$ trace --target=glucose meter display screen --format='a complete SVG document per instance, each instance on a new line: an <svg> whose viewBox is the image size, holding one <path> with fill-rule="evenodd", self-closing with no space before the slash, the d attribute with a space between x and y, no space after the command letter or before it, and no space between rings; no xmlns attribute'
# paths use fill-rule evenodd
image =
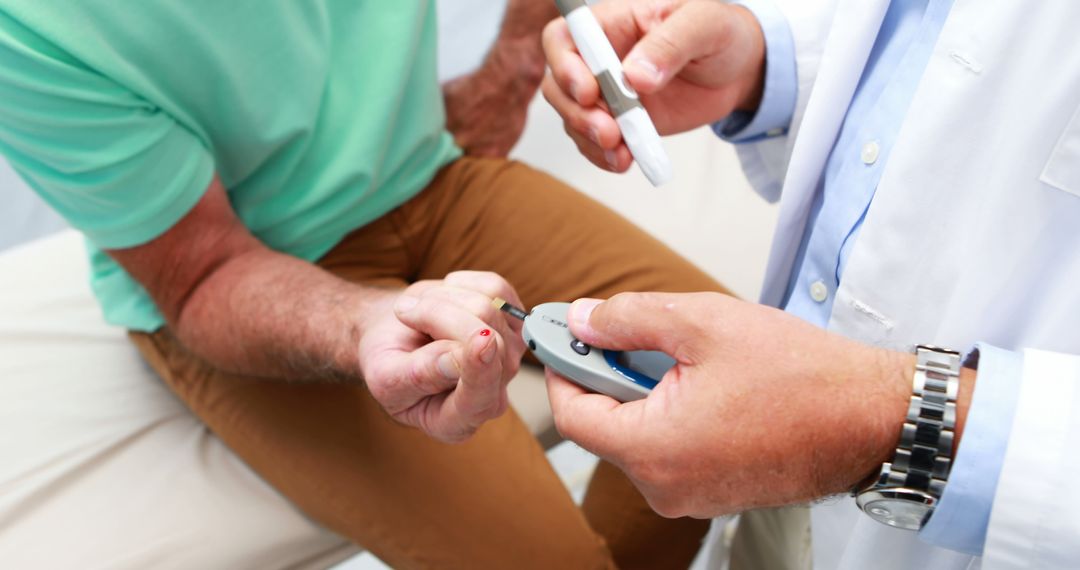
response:
<svg viewBox="0 0 1080 570"><path fill-rule="evenodd" d="M632 351L619 353L615 359L616 363L621 367L635 371L657 381L663 378L667 371L675 365L676 361L664 353L657 351Z"/></svg>

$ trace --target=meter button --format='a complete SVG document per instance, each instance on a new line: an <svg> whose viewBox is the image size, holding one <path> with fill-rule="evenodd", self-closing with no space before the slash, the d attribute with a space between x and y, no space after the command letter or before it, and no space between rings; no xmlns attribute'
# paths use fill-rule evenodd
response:
<svg viewBox="0 0 1080 570"><path fill-rule="evenodd" d="M589 354L591 347L583 342L577 339L573 339L570 345L573 351L583 356Z"/></svg>

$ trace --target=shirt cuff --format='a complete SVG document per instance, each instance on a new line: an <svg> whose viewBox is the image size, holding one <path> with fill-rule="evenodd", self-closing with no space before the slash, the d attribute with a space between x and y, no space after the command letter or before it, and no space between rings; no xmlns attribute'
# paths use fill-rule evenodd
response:
<svg viewBox="0 0 1080 570"><path fill-rule="evenodd" d="M712 125L715 134L728 142L737 143L746 143L786 134L792 118L797 99L797 75L793 37L785 16L771 0L735 0L731 4L744 6L755 15L763 30L766 50L766 64L763 96L756 113L737 111Z"/></svg>
<svg viewBox="0 0 1080 570"><path fill-rule="evenodd" d="M937 546L974 555L981 555L986 539L992 505L1003 463L1019 395L1023 369L1022 353L1007 351L981 342L977 347L980 353L977 380L963 435L941 499L930 518L919 534L920 540Z"/></svg>

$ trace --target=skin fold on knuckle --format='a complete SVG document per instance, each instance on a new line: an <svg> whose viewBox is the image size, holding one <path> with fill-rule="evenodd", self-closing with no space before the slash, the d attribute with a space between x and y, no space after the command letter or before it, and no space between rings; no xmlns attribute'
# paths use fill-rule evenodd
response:
<svg viewBox="0 0 1080 570"><path fill-rule="evenodd" d="M487 325L497 328L500 323L498 319L500 311L494 308L490 299L499 295L488 295L469 292L473 294L466 294L462 300L462 305L465 310Z"/></svg>
<svg viewBox="0 0 1080 570"><path fill-rule="evenodd" d="M437 440L449 443L448 438L453 434L448 432L445 428L441 426L438 420L437 415L439 411L433 404L433 400L428 397L415 406L412 410L413 414L409 421L403 423L413 426Z"/></svg>
<svg viewBox="0 0 1080 570"><path fill-rule="evenodd" d="M424 293L415 307L406 314L398 315L401 322L407 325L411 328L425 328L435 322L435 316L444 305L446 303L440 299L429 290Z"/></svg>
<svg viewBox="0 0 1080 570"><path fill-rule="evenodd" d="M410 388L421 394L427 394L431 393L435 379L439 373L433 362L425 361L415 361L410 365L407 377L407 381Z"/></svg>

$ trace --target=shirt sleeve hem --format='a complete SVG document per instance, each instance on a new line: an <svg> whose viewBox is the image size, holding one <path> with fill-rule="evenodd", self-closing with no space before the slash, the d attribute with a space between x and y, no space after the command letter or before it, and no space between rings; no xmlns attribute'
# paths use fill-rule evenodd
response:
<svg viewBox="0 0 1080 570"><path fill-rule="evenodd" d="M178 184L173 196L152 214L133 223L126 224L124 228L112 230L82 230L88 240L100 249L118 249L132 247L144 244L160 236L172 227L189 212L200 200L213 179L215 170L213 161L207 152L203 151L200 146L200 152L194 153L192 157L176 175L176 179L185 181Z"/></svg>
<svg viewBox="0 0 1080 570"><path fill-rule="evenodd" d="M726 141L734 143L749 143L787 134L797 101L797 77L793 35L784 14L770 0L739 0L731 4L744 6L753 13L762 27L766 46L766 67L762 99L756 113L736 112L711 125L715 134Z"/></svg>
<svg viewBox="0 0 1080 570"><path fill-rule="evenodd" d="M921 540L933 545L973 555L981 555L985 544L994 497L1003 465L1016 407L1023 370L1023 358L1021 354L1005 350L982 343L978 347L980 354L977 380L963 435L942 497L934 512L919 534Z"/></svg>

